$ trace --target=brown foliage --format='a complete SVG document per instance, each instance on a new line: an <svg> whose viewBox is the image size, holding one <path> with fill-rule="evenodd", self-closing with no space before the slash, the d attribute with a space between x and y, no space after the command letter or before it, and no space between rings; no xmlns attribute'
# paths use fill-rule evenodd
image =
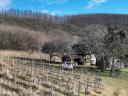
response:
<svg viewBox="0 0 128 96"><path fill-rule="evenodd" d="M41 34L43 33L37 31L33 31L29 29L19 27L15 26L1 25L0 26L0 49L4 49L15 50L39 50L43 42L44 42L48 41L48 37L44 34Z"/></svg>

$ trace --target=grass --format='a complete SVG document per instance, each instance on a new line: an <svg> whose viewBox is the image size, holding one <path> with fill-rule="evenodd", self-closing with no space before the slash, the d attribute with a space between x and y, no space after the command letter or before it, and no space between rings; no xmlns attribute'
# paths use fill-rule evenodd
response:
<svg viewBox="0 0 128 96"><path fill-rule="evenodd" d="M123 69L121 70L121 74L117 77L110 77L109 73L110 75L110 71L108 68L103 74L103 80L105 84L109 87L110 91L109 93L108 91L108 96L127 96L128 94L128 69Z"/></svg>

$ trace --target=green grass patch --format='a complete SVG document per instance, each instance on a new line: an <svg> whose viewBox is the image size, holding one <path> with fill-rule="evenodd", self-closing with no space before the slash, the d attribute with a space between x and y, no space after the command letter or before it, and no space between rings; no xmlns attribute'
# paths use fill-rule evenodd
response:
<svg viewBox="0 0 128 96"><path fill-rule="evenodd" d="M122 69L120 75L117 77L112 77L108 76L110 75L110 70L109 69L107 70L103 73L103 80L105 83L106 84L109 86L110 86L112 93L112 94L116 93L121 94L118 96L128 96L126 95L121 95L124 94L128 94L128 69ZM124 93L121 93L122 92Z"/></svg>

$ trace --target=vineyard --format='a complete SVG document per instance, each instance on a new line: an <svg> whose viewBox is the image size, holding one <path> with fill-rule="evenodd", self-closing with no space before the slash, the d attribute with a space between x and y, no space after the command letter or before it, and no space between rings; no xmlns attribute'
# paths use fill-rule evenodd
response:
<svg viewBox="0 0 128 96"><path fill-rule="evenodd" d="M100 74L92 74L86 70L81 70L83 69L71 72L73 71L65 71L60 68L57 68L49 63L45 63L41 57L35 59L34 57L28 57L24 55L10 55L6 56L0 56L0 96L106 96L102 92L104 89L104 85L103 87L102 80Z"/></svg>

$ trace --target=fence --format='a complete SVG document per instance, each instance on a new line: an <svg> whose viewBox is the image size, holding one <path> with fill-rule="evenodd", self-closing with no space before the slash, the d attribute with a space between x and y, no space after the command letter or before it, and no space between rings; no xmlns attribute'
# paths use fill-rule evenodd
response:
<svg viewBox="0 0 128 96"><path fill-rule="evenodd" d="M57 68L49 63L44 63L42 59L43 58L37 58L37 59L19 55L17 56L0 56L0 96L2 95L3 96L91 96L95 95L96 96L100 96L101 92L103 87L101 81L101 76L97 74L97 75L90 74L83 70L79 72L74 72L65 71L60 68Z"/></svg>

